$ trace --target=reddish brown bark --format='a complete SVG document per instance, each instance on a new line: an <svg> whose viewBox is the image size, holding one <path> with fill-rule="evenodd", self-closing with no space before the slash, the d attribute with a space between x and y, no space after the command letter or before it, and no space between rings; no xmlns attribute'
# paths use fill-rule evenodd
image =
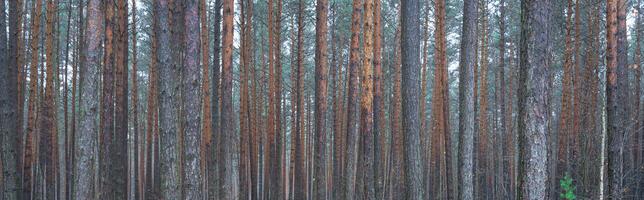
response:
<svg viewBox="0 0 644 200"><path fill-rule="evenodd" d="M45 181L44 186L46 190L42 197L49 199L55 198L56 190L56 179L58 170L57 157L58 157L57 150L57 138L56 111L54 95L55 91L54 86L54 64L55 60L54 53L54 28L55 20L54 15L56 11L53 0L47 0L46 16L45 40L46 52L46 82L44 99L42 99L39 119L41 127L39 135L40 144L39 147L40 152L39 157L40 169L47 173L44 175Z"/></svg>
<svg viewBox="0 0 644 200"><path fill-rule="evenodd" d="M316 30L315 75L315 111L316 115L315 120L315 151L314 172L313 193L316 199L326 199L327 195L326 174L327 174L326 167L326 157L327 136L326 125L327 97L328 55L327 49L328 15L328 0L318 0L316 4Z"/></svg>
<svg viewBox="0 0 644 200"><path fill-rule="evenodd" d="M39 43L34 41L40 41L40 26L32 26L30 31L35 34L30 34L31 59L29 89L28 113L27 131L25 141L23 164L23 192L22 197L30 200L33 194L32 191L33 185L35 181L34 165L36 160L36 147L35 140L38 129L36 121L36 112L37 107L36 102L38 87L38 49ZM37 1L32 12L33 15L31 24L40 24L41 12L36 12L42 9L42 1Z"/></svg>

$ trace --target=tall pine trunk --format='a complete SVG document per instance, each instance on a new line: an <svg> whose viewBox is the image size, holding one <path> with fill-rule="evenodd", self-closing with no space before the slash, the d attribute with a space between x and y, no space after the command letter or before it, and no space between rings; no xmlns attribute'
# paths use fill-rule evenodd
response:
<svg viewBox="0 0 644 200"><path fill-rule="evenodd" d="M83 49L84 54L83 67L81 79L81 86L83 89L81 93L82 99L79 99L80 109L80 118L79 131L84 134L75 134L75 151L76 161L74 164L74 183L73 185L74 199L94 199L95 168L94 165L96 157L95 156L98 139L99 127L96 121L98 115L99 103L99 75L101 46L103 17L103 9L99 0L89 0L87 11L87 25L85 31L87 35L85 39L87 44Z"/></svg>
<svg viewBox="0 0 644 200"><path fill-rule="evenodd" d="M157 21L155 29L155 37L158 50L157 56L159 76L157 81L159 88L158 104L159 102L158 113L160 143L161 148L159 151L161 155L159 158L160 166L160 174L161 192L160 197L166 199L179 199L181 196L180 184L179 155L179 146L178 142L179 132L178 124L179 110L177 105L179 92L179 68L173 54L173 47L167 42L172 38L171 27L170 2L166 0L156 1L155 9Z"/></svg>
<svg viewBox="0 0 644 200"><path fill-rule="evenodd" d="M221 130L224 153L223 166L223 199L239 199L239 172L235 165L239 160L238 154L239 152L239 140L235 132L233 116L234 117L232 101L233 96L232 91L232 66L233 25L233 12L234 2L231 0L223 0L223 41L222 45L223 49L222 58L222 90L221 111L222 115L221 122Z"/></svg>
<svg viewBox="0 0 644 200"><path fill-rule="evenodd" d="M423 175L421 154L420 137L419 101L420 85L420 64L418 59L420 55L419 46L419 38L420 25L419 20L416 16L420 14L417 0L403 0L401 3L401 43L402 49L401 53L402 63L402 95L403 103L402 107L403 115L402 122L405 154L404 158L405 162L406 196L407 199L424 199L423 188Z"/></svg>
<svg viewBox="0 0 644 200"><path fill-rule="evenodd" d="M473 113L475 105L474 90L475 85L473 81L474 77L476 54L476 40L477 36L476 27L476 21L478 14L477 5L474 0L464 0L463 15L462 39L460 47L461 54L459 66L459 78L460 82L459 87L459 148L458 152L459 156L459 179L460 184L459 193L459 199L467 199L469 200L474 198L474 168L473 164L474 160L474 143L475 119Z"/></svg>
<svg viewBox="0 0 644 200"><path fill-rule="evenodd" d="M519 130L520 168L519 173L521 192L520 198L533 200L546 198L546 190L548 178L546 173L548 148L547 132L550 121L549 108L550 83L551 79L549 71L549 55L542 52L549 52L549 30L550 0L541 1L523 0L522 5L520 56L520 82L522 86L519 92Z"/></svg>
<svg viewBox="0 0 644 200"><path fill-rule="evenodd" d="M327 100L328 55L327 49L328 15L328 0L318 0L316 6L316 30L315 75L315 111L316 115L315 120L315 136L316 140L315 147L314 176L313 191L314 199L320 199L322 200L327 198L326 159L327 134L326 127Z"/></svg>
<svg viewBox="0 0 644 200"><path fill-rule="evenodd" d="M356 185L358 157L359 136L357 132L358 126L357 104L358 98L358 80L360 60L359 56L360 52L359 46L360 38L360 16L362 12L361 5L362 0L353 0L353 11L351 21L351 41L350 45L349 78L347 120L347 152L345 172L345 184L344 188L345 192L343 199L351 199L355 198Z"/></svg>
<svg viewBox="0 0 644 200"><path fill-rule="evenodd" d="M621 199L623 190L622 180L623 170L623 138L625 130L624 125L624 106L620 101L625 99L625 91L622 82L626 81L625 71L626 65L626 61L625 36L626 32L625 21L625 1L621 0L608 0L606 6L607 12L606 16L607 32L606 30L607 50L606 59L607 64L606 77L607 81L606 86L607 128L608 165L608 178L607 182L608 196L613 199Z"/></svg>
<svg viewBox="0 0 644 200"><path fill-rule="evenodd" d="M58 168L57 160L58 156L56 116L54 80L54 64L55 60L54 53L54 28L55 20L54 15L57 12L53 0L47 0L46 17L45 39L46 53L46 83L44 99L42 99L41 104L42 106L40 111L41 115L38 119L41 127L39 135L40 145L39 144L40 152L39 156L40 170L45 173L45 186L46 191L43 197L49 199L54 199L56 192L56 180Z"/></svg>
<svg viewBox="0 0 644 200"><path fill-rule="evenodd" d="M24 198L21 193L23 187L21 184L22 158L22 129L23 107L22 76L23 63L22 58L22 7L23 1L19 0L8 1L9 21L9 36L7 39L7 27L5 11L6 6L5 2L0 3L0 21L0 28L2 29L0 39L1 49L3 53L0 57L1 62L6 64L0 71L0 91L4 94L0 99L0 130L2 146L1 158L2 166L2 191L0 195L5 199L19 199Z"/></svg>

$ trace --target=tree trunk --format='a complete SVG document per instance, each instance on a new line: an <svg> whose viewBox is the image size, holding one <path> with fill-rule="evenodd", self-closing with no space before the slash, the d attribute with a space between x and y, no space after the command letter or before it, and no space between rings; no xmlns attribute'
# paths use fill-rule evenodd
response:
<svg viewBox="0 0 644 200"><path fill-rule="evenodd" d="M625 36L626 32L625 21L625 1L621 0L608 0L606 6L607 12L606 16L607 26L606 36L607 44L607 53L606 57L607 61L606 80L607 78L606 91L607 122L608 146L608 197L614 199L621 199L623 190L622 181L623 154L624 116L624 107L619 101L624 99L624 89L622 83L626 79L625 75L626 61Z"/></svg>
<svg viewBox="0 0 644 200"><path fill-rule="evenodd" d="M158 108L158 64L158 41L156 32L158 31L158 11L156 8L158 1L153 4L153 31L148 35L151 39L150 55L152 58L149 63L148 70L149 77L148 81L149 83L147 101L146 131L145 154L145 192L146 192L143 199L150 199L159 198L160 187L156 187L160 181L156 180L156 171L159 167L159 161L155 150L156 144L154 140L158 134L158 130L156 124L158 124L158 119L154 117L157 116L159 111Z"/></svg>
<svg viewBox="0 0 644 200"><path fill-rule="evenodd" d="M374 80L373 87L374 91L373 104L374 119L373 124L373 131L375 135L374 148L375 152L374 157L374 162L376 182L375 191L376 197L381 199L384 198L385 178L386 154L387 138L386 134L385 103L384 78L382 66L382 50L383 26L381 22L382 2L381 0L376 0L374 3L374 39L373 50Z"/></svg>
<svg viewBox="0 0 644 200"><path fill-rule="evenodd" d="M46 52L46 81L45 96L41 103L42 106L41 115L38 119L39 119L41 127L39 135L40 135L40 155L39 153L40 169L47 174L45 174L45 186L46 191L43 197L47 199L54 199L56 192L57 162L58 153L57 140L56 111L54 92L54 58L54 27L55 21L54 14L57 13L53 0L47 0L46 16L46 28L45 32L46 36L45 40Z"/></svg>
<svg viewBox="0 0 644 200"><path fill-rule="evenodd" d="M202 106L201 95L201 69L199 60L200 50L200 37L199 4L198 0L185 1L185 13L184 18L186 36L184 37L185 53L183 64L182 81L183 88L181 96L184 106L183 113L184 123L183 127L185 132L183 136L185 144L183 150L184 150L183 185L183 189L185 193L184 199L202 199L201 186L202 182L200 158L201 124L201 110Z"/></svg>
<svg viewBox="0 0 644 200"><path fill-rule="evenodd" d="M240 199L248 199L249 192L251 187L250 172L250 135L249 108L248 83L248 71L250 63L250 58L248 55L249 51L248 48L251 40L249 40L251 25L250 11L252 2L246 1L240 1L239 3L241 12L240 25L241 44L240 50L240 98L239 119L241 142L240 148L241 157L239 165L240 177Z"/></svg>
<svg viewBox="0 0 644 200"><path fill-rule="evenodd" d="M221 37L220 33L221 17L221 0L215 0L214 5L214 18L213 27L214 31L213 36L214 45L213 52L213 66L211 87L212 89L212 105L210 111L212 114L211 124L212 122L211 140L207 146L208 155L212 155L207 157L207 171L209 172L207 177L208 193L208 199L217 199L222 197L220 191L222 180L220 175L223 170L221 165L223 157L222 150L222 133L220 129L220 89L220 73Z"/></svg>
<svg viewBox="0 0 644 200"><path fill-rule="evenodd" d="M116 0L116 14L114 24L114 33L115 37L114 48L114 60L115 68L114 85L115 89L114 108L115 123L112 147L113 152L110 159L113 164L114 172L111 177L113 186L113 194L116 199L126 199L128 192L127 182L128 172L127 168L129 158L127 149L128 127L128 47L128 13L126 0Z"/></svg>
<svg viewBox="0 0 644 200"><path fill-rule="evenodd" d="M403 170L405 165L404 158L405 153L403 149L404 140L401 125L402 106L401 85L402 78L401 65L401 55L400 30L401 28L399 24L396 30L395 45L395 62L393 68L393 76L394 82L393 86L392 113L391 125L392 143L393 147L392 152L393 167L391 168L392 172L391 190L392 199L402 199L406 198L405 195L406 188L405 181L405 170Z"/></svg>
<svg viewBox="0 0 644 200"><path fill-rule="evenodd" d="M542 53L550 51L548 18L550 14L550 1L535 1L527 0L522 3L522 26L520 50L520 61L521 77L519 82L524 84L519 93L520 97L519 105L520 111L519 142L521 168L519 172L521 192L520 198L533 200L546 198L546 184L548 179L546 174L548 149L547 132L550 119L549 108L550 83L549 62L549 55Z"/></svg>
<svg viewBox="0 0 644 200"><path fill-rule="evenodd" d="M347 150L345 180L345 195L342 199L351 199L355 198L355 192L357 173L356 175L358 155L359 137L357 132L358 118L357 112L358 90L359 92L358 84L358 80L360 60L359 56L360 52L359 46L360 38L359 34L360 30L360 16L362 12L361 5L362 0L353 0L353 11L351 21L351 34L349 72L349 80L347 123Z"/></svg>
<svg viewBox="0 0 644 200"><path fill-rule="evenodd" d="M476 57L476 41L477 35L476 31L477 5L474 0L464 0L462 39L460 48L461 54L459 70L459 78L460 82L459 87L459 152L459 178L460 180L459 199L467 199L469 200L474 198L474 182L473 167L474 157L473 153L474 143L475 119L473 113L475 105L475 100L473 96L475 86L473 82L474 78L474 68Z"/></svg>
<svg viewBox="0 0 644 200"><path fill-rule="evenodd" d="M79 129L82 134L77 134L75 140L75 155L77 156L74 168L74 183L73 185L74 199L94 199L95 170L94 166L95 160L95 150L98 139L99 125L95 122L98 115L99 103L99 75L101 46L103 17L103 9L99 0L89 0L87 12L86 41L87 45L82 51L86 53L84 57L82 74L81 79L81 86L83 89L81 93L82 99L79 99L80 105L80 125Z"/></svg>
<svg viewBox="0 0 644 200"><path fill-rule="evenodd" d="M431 182L427 183L432 185L431 190L435 194L437 199L448 198L449 190L447 189L449 182L447 172L447 146L450 135L449 132L449 109L448 76L446 50L445 27L445 1L439 0L435 2L436 13L435 18L435 39L436 43L434 49L435 68L434 73L434 88L432 96L432 119L431 127L433 135L431 145L431 153L429 165L431 166L429 172L431 172Z"/></svg>
<svg viewBox="0 0 644 200"><path fill-rule="evenodd" d="M104 25L105 36L104 40L103 61L104 65L102 69L102 85L101 108L101 114L100 123L101 129L100 133L99 162L99 169L100 179L99 186L100 190L99 197L103 199L116 199L114 187L118 187L113 183L115 174L115 163L112 162L114 136L114 84L115 56L114 48L115 44L114 38L115 16L115 8L116 0L110 0L103 3L105 20Z"/></svg>
<svg viewBox="0 0 644 200"><path fill-rule="evenodd" d="M362 138L362 145L360 171L363 171L363 174L359 174L363 179L364 186L358 190L363 190L363 194L360 194L363 199L376 199L375 188L375 168L374 164L375 148L375 141L373 129L373 70L372 72L374 54L373 50L374 28L374 18L373 14L374 6L373 0L364 0L364 11L363 15L364 19L363 31L364 45L364 54L361 78L361 98L360 135Z"/></svg>
<svg viewBox="0 0 644 200"><path fill-rule="evenodd" d="M315 156L314 182L313 187L315 198L323 200L327 198L326 165L327 165L326 160L327 133L326 129L327 93L328 59L327 51L328 13L329 5L328 0L317 0L316 7L316 30L315 75L315 111L316 115L315 120L315 135L316 139L314 152Z"/></svg>
<svg viewBox="0 0 644 200"><path fill-rule="evenodd" d="M640 120L641 110L640 100L641 90L641 40L641 22L641 0L638 0L636 6L637 13L636 22L636 40L634 64L631 73L633 73L635 77L632 99L632 111L631 120L633 129L631 131L631 138L627 140L631 149L629 149L631 162L630 170L637 171L639 166L641 166L639 160L643 159L641 153L643 148L639 142L642 132L639 128L642 124ZM636 178L629 183L635 188L629 193L635 198L642 198L640 192L642 189L640 183L643 181Z"/></svg>
<svg viewBox="0 0 644 200"><path fill-rule="evenodd" d="M134 179L130 183L135 185L133 187L134 199L143 199L145 192L143 189L144 181L144 172L145 166L143 152L144 152L143 143L144 139L143 134L140 134L140 130L138 118L138 80L137 82L138 74L137 66L138 62L137 47L137 30L136 19L137 11L136 2L132 2L132 7L132 73L132 91L131 95L132 105L132 119L134 143L134 161L132 173L134 173Z"/></svg>
<svg viewBox="0 0 644 200"><path fill-rule="evenodd" d="M157 21L155 29L155 37L158 48L157 61L158 59L159 78L155 81L159 84L158 108L159 122L160 148L160 168L161 198L168 199L181 199L180 187L179 154L179 145L177 140L179 131L178 126L179 110L177 105L179 92L179 67L173 55L173 47L167 42L173 37L170 32L171 28L170 2L166 0L161 0L156 3L155 9Z"/></svg>
<svg viewBox="0 0 644 200"><path fill-rule="evenodd" d="M477 180L481 194L485 198L489 198L494 199L492 188L492 177L491 170L493 163L490 156L493 151L491 147L491 142L488 130L488 81L487 74L489 62L488 51L488 43L489 39L488 26L488 18L487 1L482 0L479 5L482 5L479 9L480 13L480 18L481 28L478 32L482 35L478 36L481 40L480 47L479 73L477 78L480 85L480 92L478 96L479 100L478 125L478 146L476 166L479 180Z"/></svg>
<svg viewBox="0 0 644 200"><path fill-rule="evenodd" d="M19 0L8 1L9 21L9 36L7 39L7 26L5 18L5 2L0 3L1 17L0 28L2 29L0 38L1 50L3 55L0 55L1 63L7 63L7 65L0 70L0 90L4 94L0 99L0 128L2 151L2 183L2 195L3 199L22 199L21 189L25 188L21 185L20 178L22 168L21 163L22 132L23 103L22 84L21 77L23 64L22 57L22 8L23 1Z"/></svg>
<svg viewBox="0 0 644 200"><path fill-rule="evenodd" d="M304 24L304 5L303 0L298 0L298 11L297 50L297 82L296 86L297 102L297 118L294 143L295 147L295 151L294 155L295 159L294 168L294 199L304 199L306 194L305 169L305 157L304 122L304 68L304 48L303 44Z"/></svg>
<svg viewBox="0 0 644 200"><path fill-rule="evenodd" d="M404 142L405 154L404 158L405 162L406 194L406 199L424 199L423 188L423 175L421 154L420 137L419 99L420 87L420 64L418 59L420 55L419 46L419 21L417 17L419 13L418 0L403 0L401 3L401 19L402 71L402 94L403 104L402 108L404 114L402 120Z"/></svg>
<svg viewBox="0 0 644 200"><path fill-rule="evenodd" d="M31 59L29 97L28 108L28 118L27 131L25 141L25 149L23 161L23 193L22 198L31 199L33 194L32 189L35 182L34 166L36 159L36 140L38 128L36 121L37 104L38 78L38 50L39 42L34 41L40 41L40 26L36 26L32 25L31 32L35 34L30 34ZM42 10L42 1L37 1L33 11L32 12L33 17L31 18L32 22L31 24L40 24L41 14L43 12L35 12L38 10ZM3 162L4 166L12 166L7 162ZM6 195L11 193L5 192ZM2 141L7 141L6 138ZM9 179L8 175L6 178Z"/></svg>
<svg viewBox="0 0 644 200"><path fill-rule="evenodd" d="M572 105L573 85L573 58L572 35L572 0L568 0L568 6L566 24L566 29L563 72L562 91L562 95L561 112L559 125L558 142L557 166L555 175L557 179L562 179L564 173L570 173L568 166L571 164L568 159L570 150L569 147L569 140L572 133L574 124L572 120L576 116L571 116L573 113Z"/></svg>
<svg viewBox="0 0 644 200"><path fill-rule="evenodd" d="M222 199L239 199L239 171L235 165L240 162L238 157L239 149L239 140L235 132L233 116L234 117L232 101L233 96L232 91L232 66L233 26L233 12L234 2L231 0L223 0L223 20L224 24L223 29L223 42L222 46L224 50L222 54L222 101L221 105L222 110L221 127L222 138L224 153L224 165L223 169L224 179L223 185L224 193Z"/></svg>
<svg viewBox="0 0 644 200"><path fill-rule="evenodd" d="M509 124L508 122L511 118L511 113L508 112L508 108L512 106L511 101L512 97L510 96L510 100L508 103L506 96L506 91L507 91L505 70L506 66L505 62L506 44L506 40L505 36L506 32L506 11L505 0L501 0L499 4L499 39L499 66L500 98L498 107L500 114L500 128L499 133L500 137L499 140L504 140L501 138L505 138L504 142L500 141L498 142L504 144L501 154L502 166L503 164L502 170L503 174L500 174L502 182L501 189L503 192L500 197L503 198L508 199L512 198L512 187L510 184L511 175L509 166L512 159L510 156L510 143L506 142L511 136L511 120Z"/></svg>

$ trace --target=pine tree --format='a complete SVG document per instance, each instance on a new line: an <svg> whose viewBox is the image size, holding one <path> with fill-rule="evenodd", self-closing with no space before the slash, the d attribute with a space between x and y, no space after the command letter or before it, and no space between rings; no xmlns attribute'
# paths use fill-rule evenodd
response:
<svg viewBox="0 0 644 200"><path fill-rule="evenodd" d="M179 90L179 68L173 54L173 47L167 42L161 41L169 41L172 36L170 31L171 27L170 2L166 0L162 0L155 3L155 11L157 22L154 28L154 33L158 50L157 56L159 75L157 82L159 87L158 106L158 121L159 125L160 147L160 173L161 192L160 197L166 199L180 199L180 182L181 172L178 165L180 161L178 153L180 148L179 142L177 138L179 131L177 120L179 115L179 110L177 105Z"/></svg>
<svg viewBox="0 0 644 200"><path fill-rule="evenodd" d="M40 142L39 147L39 166L42 171L46 172L45 176L45 185L46 191L43 197L49 199L54 199L56 194L56 179L58 171L58 165L57 160L58 156L57 149L58 151L57 139L56 112L54 92L54 64L55 60L54 53L54 30L55 20L54 15L57 12L53 0L48 0L46 10L45 47L46 45L46 82L44 99L41 100L41 108L39 117L38 117L40 125L39 138Z"/></svg>
<svg viewBox="0 0 644 200"><path fill-rule="evenodd" d="M476 40L477 36L476 27L476 21L478 13L476 2L473 0L464 0L462 36L460 51L459 78L459 132L459 178L460 184L459 191L459 199L474 199L474 178L473 169L474 155L473 156L475 124L473 113L475 105L474 90L475 84L473 83L476 58Z"/></svg>
<svg viewBox="0 0 644 200"><path fill-rule="evenodd" d="M315 111L316 115L315 120L315 136L316 140L315 147L315 170L313 187L315 199L327 199L327 193L326 160L327 132L326 128L327 94L328 63L327 46L327 35L328 29L327 25L328 21L328 0L318 0L316 6L316 47L315 60L316 64L315 69L316 76L315 77Z"/></svg>
<svg viewBox="0 0 644 200"><path fill-rule="evenodd" d="M550 1L535 1L527 0L522 3L522 31L520 49L520 83L524 83L519 91L519 130L520 168L519 172L521 192L520 198L527 199L546 199L547 165L547 139L548 125L550 120L549 111L550 77L548 55L542 53L549 49L549 27L547 21L550 15L547 5L550 5Z"/></svg>
<svg viewBox="0 0 644 200"><path fill-rule="evenodd" d="M82 51L85 53L83 64L83 69L81 79L81 85L83 89L81 93L82 99L79 100L80 108L80 123L79 132L84 134L77 134L75 140L75 152L76 160L74 169L74 182L73 187L74 195L74 199L94 199L95 170L94 166L95 158L95 150L98 140L99 127L95 120L98 116L99 88L99 83L100 53L100 46L103 32L101 26L103 23L103 9L99 0L89 0L88 4L87 13L86 39L87 44Z"/></svg>
<svg viewBox="0 0 644 200"><path fill-rule="evenodd" d="M222 139L224 152L223 169L224 180L223 185L223 199L239 199L239 184L238 180L239 176L239 172L234 163L239 162L237 155L239 152L239 141L235 134L233 125L232 88L232 60L233 18L233 9L234 5L232 0L223 0L223 41L222 46L223 50L222 55L222 80L221 89L222 93L221 110L222 115L221 122L221 132L223 137Z"/></svg>

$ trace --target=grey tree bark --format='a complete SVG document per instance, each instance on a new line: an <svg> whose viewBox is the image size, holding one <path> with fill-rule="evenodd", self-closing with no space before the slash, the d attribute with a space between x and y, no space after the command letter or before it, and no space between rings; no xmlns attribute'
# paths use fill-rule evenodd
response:
<svg viewBox="0 0 644 200"><path fill-rule="evenodd" d="M464 0L461 50L461 54L459 66L459 76L460 81L459 88L459 143L459 178L460 180L459 199L470 200L474 198L474 173L473 169L474 155L474 139L475 125L474 108L475 102L474 95L474 70L476 59L477 38L476 23L478 14L477 3L475 0Z"/></svg>
<svg viewBox="0 0 644 200"><path fill-rule="evenodd" d="M419 4L418 0L401 0L401 19L402 71L402 82L403 116L402 120L404 143L405 154L404 158L405 162L406 193L406 199L424 199L423 188L423 172L421 152L422 148L420 144L421 137L420 136L419 99L420 89L420 63L418 58L420 58L420 39L419 34L420 28L419 17Z"/></svg>
<svg viewBox="0 0 644 200"><path fill-rule="evenodd" d="M0 68L0 92L3 94L0 98L0 130L2 145L2 174L3 182L0 186L3 187L2 192L2 197L9 200L20 199L21 188L19 171L20 165L19 159L21 142L20 127L17 120L18 104L18 83L17 81L19 65L18 67L18 50L19 46L18 37L20 33L19 29L22 5L22 1L14 0L9 0L9 40L7 40L7 27L5 11L5 2L0 3L0 43L0 63L8 64Z"/></svg>
<svg viewBox="0 0 644 200"><path fill-rule="evenodd" d="M161 196L165 199L180 199L181 192L179 186L180 177L179 166L179 158L178 154L179 146L177 141L178 127L178 106L177 106L179 91L178 67L174 61L171 44L167 42L171 40L169 0L159 0L156 4L155 8L158 22L155 28L156 39L158 40L158 53L157 55L159 75L158 84L160 88L158 99L159 105L159 119L160 151Z"/></svg>
<svg viewBox="0 0 644 200"><path fill-rule="evenodd" d="M73 185L74 199L94 199L95 173L96 146L98 139L99 79L99 71L101 60L101 43L103 35L102 27L103 25L103 9L99 0L89 0L87 8L87 13L86 38L84 42L86 45L84 50L85 54L83 63L84 65L81 78L81 86L83 89L81 93L82 99L80 99L80 116L79 133L75 135L75 148L76 162L74 162L74 183Z"/></svg>
<svg viewBox="0 0 644 200"><path fill-rule="evenodd" d="M522 0L522 6L520 56L520 78L521 88L519 105L520 111L520 127L519 131L520 143L520 170L519 174L522 199L534 200L546 198L547 170L548 143L547 138L548 127L550 119L549 106L550 83L551 79L549 68L550 59L549 54L543 52L549 52L550 8L550 0Z"/></svg>
<svg viewBox="0 0 644 200"><path fill-rule="evenodd" d="M202 106L201 95L201 71L199 55L200 55L200 33L199 2L196 0L189 0L185 2L185 13L184 17L186 34L184 38L185 52L183 64L182 81L183 86L182 95L184 107L183 111L184 135L184 158L183 175L184 179L183 184L185 194L184 199L202 199L201 186L202 182L200 158L201 130L201 110Z"/></svg>

